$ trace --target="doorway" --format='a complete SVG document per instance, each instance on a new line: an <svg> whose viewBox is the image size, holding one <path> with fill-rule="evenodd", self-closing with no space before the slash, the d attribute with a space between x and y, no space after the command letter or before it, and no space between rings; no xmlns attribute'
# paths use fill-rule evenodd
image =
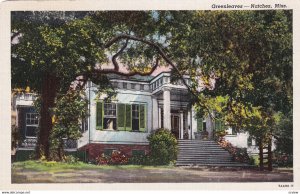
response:
<svg viewBox="0 0 300 194"><path fill-rule="evenodd" d="M178 139L179 139L180 121L180 116L177 114L171 114L171 130L172 134L174 134L177 140Z"/></svg>

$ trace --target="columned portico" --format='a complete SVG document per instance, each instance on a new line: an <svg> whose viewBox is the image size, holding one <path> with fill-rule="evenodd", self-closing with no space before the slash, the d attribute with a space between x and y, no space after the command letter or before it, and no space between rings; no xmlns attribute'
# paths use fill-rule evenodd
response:
<svg viewBox="0 0 300 194"><path fill-rule="evenodd" d="M170 104L171 106L170 101L170 88L166 87L165 87L161 90L163 90L163 105L164 121L164 125L163 127L167 129L171 130L171 109Z"/></svg>

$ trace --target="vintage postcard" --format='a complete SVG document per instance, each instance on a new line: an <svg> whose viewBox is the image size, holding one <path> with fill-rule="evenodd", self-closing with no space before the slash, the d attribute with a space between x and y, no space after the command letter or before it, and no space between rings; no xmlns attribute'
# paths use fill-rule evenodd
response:
<svg viewBox="0 0 300 194"><path fill-rule="evenodd" d="M0 3L1 26L1 88L3 92L1 96L2 150L0 189L4 192L40 190L63 190L140 189L144 190L163 189L179 190L189 188L195 190L274 190L298 193L300 187L299 182L297 115L297 75L299 20L299 3L291 1L237 1L185 1L127 1L5 1Z"/></svg>

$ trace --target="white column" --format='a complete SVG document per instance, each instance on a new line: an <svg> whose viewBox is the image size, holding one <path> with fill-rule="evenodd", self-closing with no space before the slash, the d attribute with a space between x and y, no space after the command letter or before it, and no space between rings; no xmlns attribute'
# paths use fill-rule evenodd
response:
<svg viewBox="0 0 300 194"><path fill-rule="evenodd" d="M156 97L153 97L152 100L152 130L155 130L159 128L159 121L158 117L159 117L158 107L158 103Z"/></svg>
<svg viewBox="0 0 300 194"><path fill-rule="evenodd" d="M206 122L206 129L208 133L208 138L211 139L212 139L213 135L213 124L212 120L210 116L209 116L205 118Z"/></svg>
<svg viewBox="0 0 300 194"><path fill-rule="evenodd" d="M192 130L191 119L191 110L188 110L187 113L187 128L189 132ZM194 137L194 134L192 134L192 139L196 139Z"/></svg>
<svg viewBox="0 0 300 194"><path fill-rule="evenodd" d="M190 130L192 134L193 139L195 139L194 132L197 132L197 124L196 113L193 107L191 109L191 130Z"/></svg>
<svg viewBox="0 0 300 194"><path fill-rule="evenodd" d="M164 120L164 128L171 130L171 116L170 111L171 113L170 102L170 88L164 87L163 90L163 104Z"/></svg>
<svg viewBox="0 0 300 194"><path fill-rule="evenodd" d="M184 130L183 122L184 124L183 119L183 113L184 112L180 111L180 139L183 139L183 135L184 133L183 128Z"/></svg>
<svg viewBox="0 0 300 194"><path fill-rule="evenodd" d="M161 122L161 109L162 108L158 107L158 128L161 128L162 127Z"/></svg>

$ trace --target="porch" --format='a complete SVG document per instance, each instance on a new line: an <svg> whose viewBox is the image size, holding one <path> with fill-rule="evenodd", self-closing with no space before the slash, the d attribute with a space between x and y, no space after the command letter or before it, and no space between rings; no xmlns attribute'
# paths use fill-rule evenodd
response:
<svg viewBox="0 0 300 194"><path fill-rule="evenodd" d="M188 89L169 86L163 86L152 96L153 112L153 129L162 128L170 129L177 139L195 139L194 132L198 131L197 130L197 121L195 117L195 112L190 103L191 99L190 95L187 90Z"/></svg>

